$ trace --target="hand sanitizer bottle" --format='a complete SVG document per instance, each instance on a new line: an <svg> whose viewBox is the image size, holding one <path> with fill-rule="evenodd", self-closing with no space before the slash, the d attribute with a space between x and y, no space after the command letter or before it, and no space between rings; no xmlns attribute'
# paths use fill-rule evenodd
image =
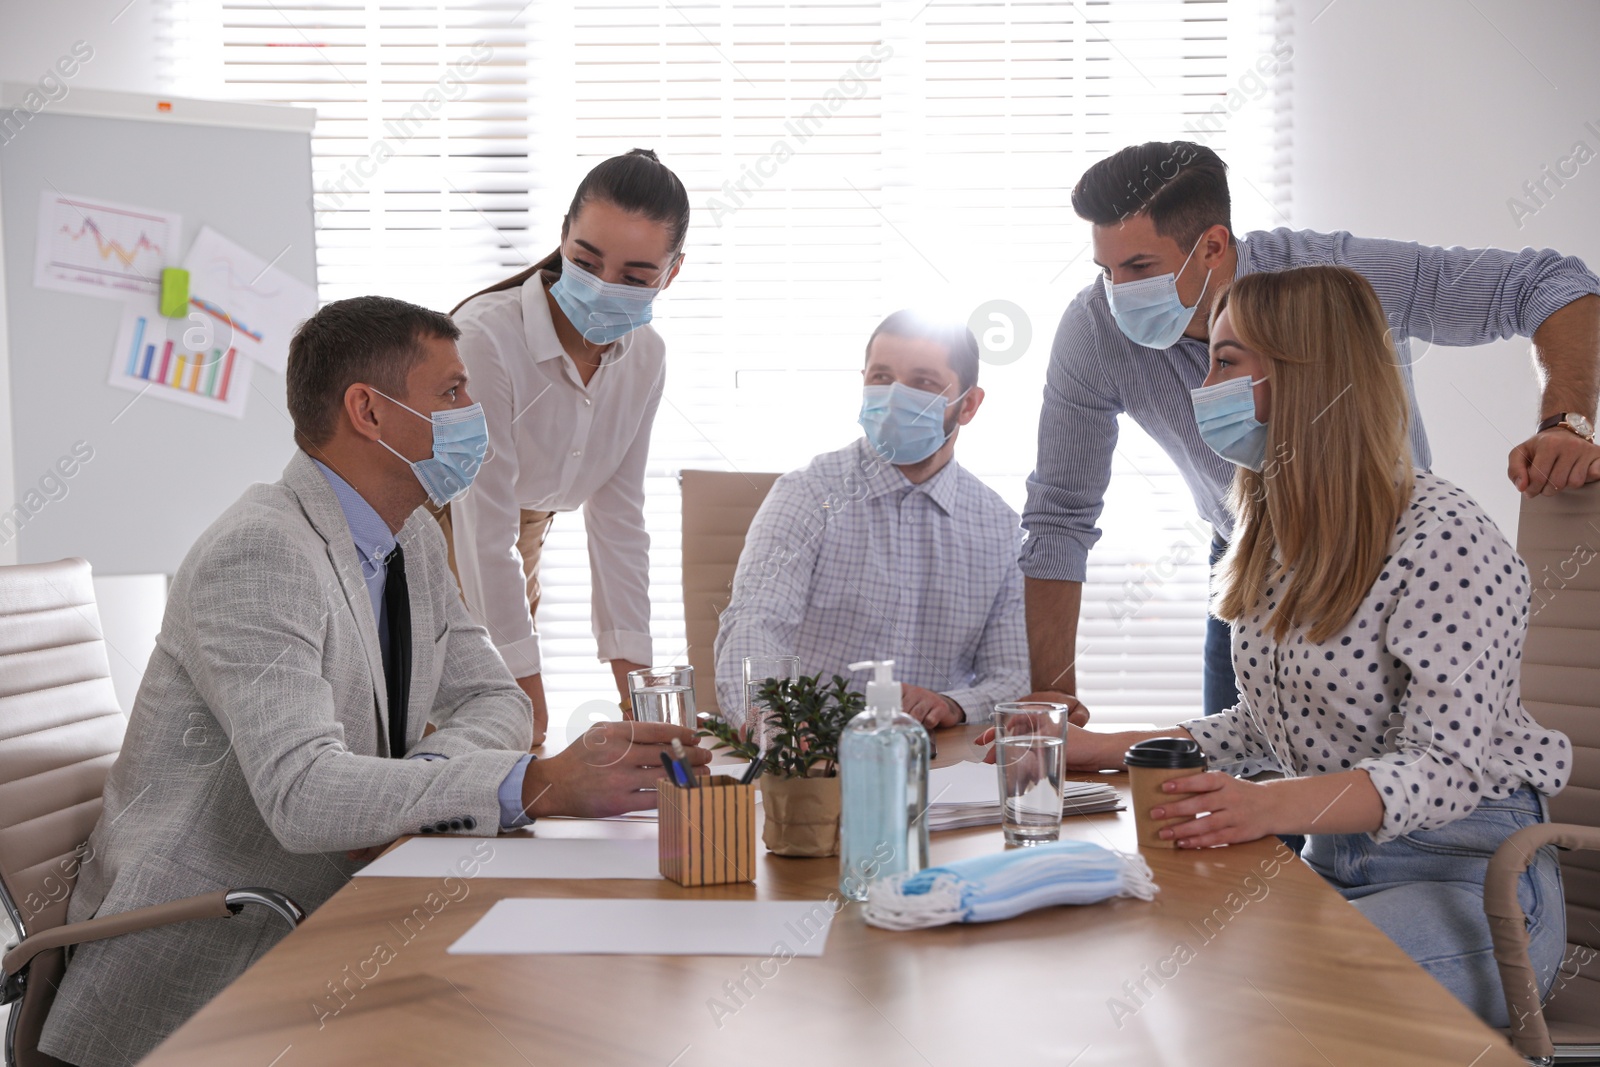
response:
<svg viewBox="0 0 1600 1067"><path fill-rule="evenodd" d="M929 843L926 817L930 738L921 724L901 711L901 687L892 678L893 660L851 663L850 670L872 669L875 673L867 688L867 707L846 726L840 739L841 811L841 893L850 900L865 901L870 882L889 875L919 871L927 866Z"/></svg>

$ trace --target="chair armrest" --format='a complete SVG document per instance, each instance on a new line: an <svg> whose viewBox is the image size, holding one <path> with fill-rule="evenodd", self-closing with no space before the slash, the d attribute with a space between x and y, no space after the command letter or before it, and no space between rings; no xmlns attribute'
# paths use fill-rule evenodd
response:
<svg viewBox="0 0 1600 1067"><path fill-rule="evenodd" d="M123 935L174 923L199 919L228 917L240 912L246 904L260 904L277 914L292 927L304 920L304 913L292 899L274 890L261 888L243 888L235 890L221 890L53 928L25 938L7 951L0 960L0 974L17 975L40 953L61 947Z"/></svg>
<svg viewBox="0 0 1600 1067"><path fill-rule="evenodd" d="M1565 849L1600 850L1600 827L1559 823L1544 823L1522 828L1505 838L1489 862L1484 887L1484 910L1488 919L1510 1021L1510 1037L1517 1051L1526 1058L1547 1060L1555 1053L1542 1012L1537 981L1529 958L1526 918L1518 899L1518 882L1538 851L1549 844Z"/></svg>

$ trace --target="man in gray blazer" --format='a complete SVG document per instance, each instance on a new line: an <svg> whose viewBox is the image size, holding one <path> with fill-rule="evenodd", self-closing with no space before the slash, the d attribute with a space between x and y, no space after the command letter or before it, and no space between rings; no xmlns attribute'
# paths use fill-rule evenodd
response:
<svg viewBox="0 0 1600 1067"><path fill-rule="evenodd" d="M686 729L660 724L603 723L555 757L531 760L532 706L460 599L438 526L419 505L460 495L483 460L482 410L471 401L450 318L400 301L367 296L329 304L301 326L293 341L287 370L289 407L299 448L277 484L253 486L198 539L172 583L162 628L131 714L125 742L107 782L103 815L90 838L68 914L73 922L224 888L258 885L282 890L308 910L318 907L382 846L405 834L493 834L546 814L601 816L654 806L662 746L681 739L697 764L710 761ZM40 1044L43 1051L80 1067L124 1067L142 1057L284 935L280 921L251 909L238 917L188 922L81 945L72 956Z"/></svg>

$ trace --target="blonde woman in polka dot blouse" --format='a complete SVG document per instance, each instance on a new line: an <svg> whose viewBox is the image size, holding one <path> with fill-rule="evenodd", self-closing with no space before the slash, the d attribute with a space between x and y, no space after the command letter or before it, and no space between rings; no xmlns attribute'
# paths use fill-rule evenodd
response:
<svg viewBox="0 0 1600 1067"><path fill-rule="evenodd" d="M1240 468L1232 495L1238 530L1219 568L1214 613L1230 622L1241 703L1223 714L1188 721L1175 731L1109 734L1075 731L1067 750L1074 768L1118 767L1129 744L1151 736L1193 737L1213 770L1168 784L1173 800L1152 810L1154 817L1197 816L1162 833L1181 847L1207 847L1288 834L1310 834L1304 859L1433 975L1490 1024L1505 1026L1507 1015L1482 905L1482 878L1489 856L1510 832L1546 819L1545 799L1565 786L1572 760L1567 737L1534 723L1520 702L1520 659L1531 596L1527 569L1499 529L1466 493L1429 472L1412 470L1406 435L1406 396L1378 298L1361 275L1335 266L1244 276L1218 297L1211 329L1212 370L1194 400L1202 437ZM1547 993L1565 946L1564 907L1554 851L1546 848L1524 875L1520 900L1529 918L1533 961ZM1255 783L1244 779L1269 770L1283 778Z"/></svg>

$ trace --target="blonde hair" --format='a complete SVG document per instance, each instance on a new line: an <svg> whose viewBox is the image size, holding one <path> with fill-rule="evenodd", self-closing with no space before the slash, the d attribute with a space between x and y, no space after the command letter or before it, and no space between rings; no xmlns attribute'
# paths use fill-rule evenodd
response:
<svg viewBox="0 0 1600 1067"><path fill-rule="evenodd" d="M1274 641L1302 629L1313 643L1323 641L1348 624L1380 573L1399 517L1411 498L1412 478L1407 396L1382 307L1371 285L1356 272L1338 266L1315 266L1243 276L1218 294L1211 315L1212 325L1226 308L1240 342L1260 356L1271 383L1271 413L1267 428L1267 459L1261 472L1239 467L1228 503L1237 521L1230 549L1218 565L1213 614L1232 623L1263 609L1267 582L1289 576L1265 626Z"/></svg>

